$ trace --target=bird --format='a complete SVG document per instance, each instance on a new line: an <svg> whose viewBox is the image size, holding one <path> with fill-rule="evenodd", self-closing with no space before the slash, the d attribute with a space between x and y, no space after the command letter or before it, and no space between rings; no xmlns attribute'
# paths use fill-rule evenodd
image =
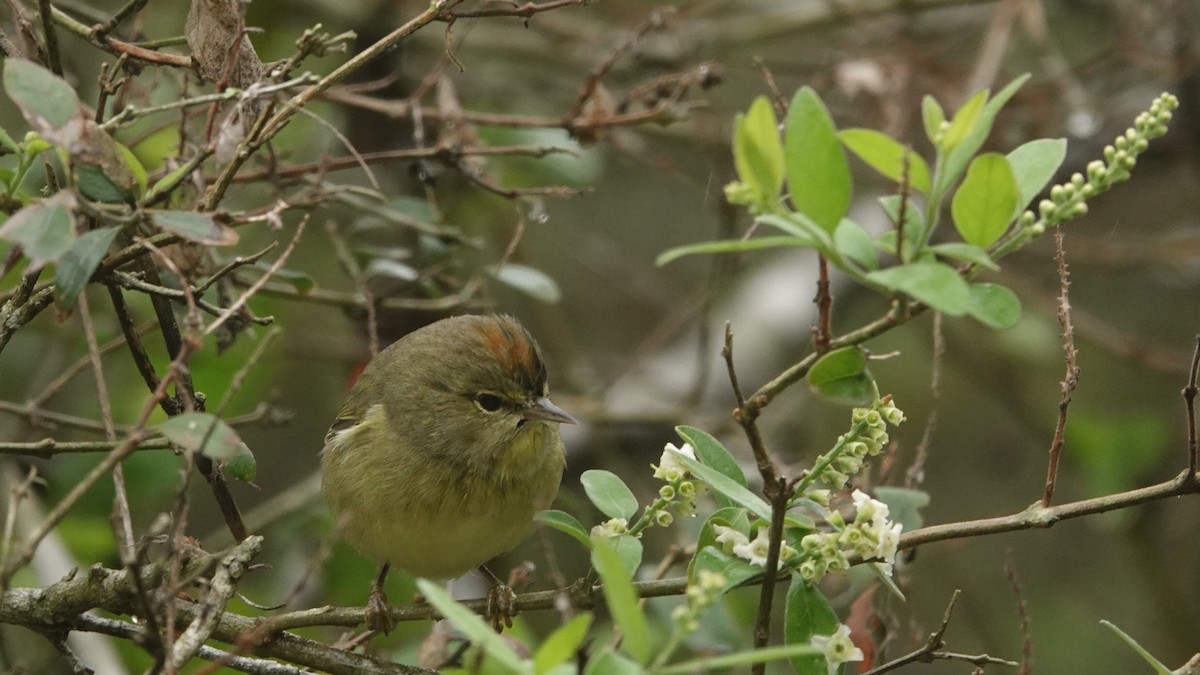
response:
<svg viewBox="0 0 1200 675"><path fill-rule="evenodd" d="M558 490L566 463L559 425L577 421L550 400L545 365L538 345L526 329L512 316L491 314L451 316L415 330L385 348L366 365L328 431L321 454L322 492L344 539L364 555L380 562L364 615L369 629L386 632L394 628L383 584L392 566L418 577L445 580L479 567L492 582L489 605L501 604L492 623L511 625L511 609L502 606L513 595L483 563L514 548L532 532L535 514L549 507Z"/></svg>

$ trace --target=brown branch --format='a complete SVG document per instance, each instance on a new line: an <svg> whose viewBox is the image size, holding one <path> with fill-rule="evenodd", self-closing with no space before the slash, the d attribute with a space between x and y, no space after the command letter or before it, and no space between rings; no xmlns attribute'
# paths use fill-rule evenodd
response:
<svg viewBox="0 0 1200 675"><path fill-rule="evenodd" d="M1042 507L1050 506L1055 488L1058 467L1070 403L1079 378L1080 372L1076 362L1077 353L1074 341L1074 329L1071 319L1069 295L1069 274L1065 258L1064 239L1063 231L1061 225L1056 228L1055 237L1056 252L1055 257L1060 287L1057 315L1061 326L1066 365L1066 374L1060 386L1062 395L1059 405L1059 412L1054 435L1049 452L1046 484L1042 500Z"/></svg>
<svg viewBox="0 0 1200 675"><path fill-rule="evenodd" d="M0 442L0 454L16 454L44 458L50 458L59 454L69 454L103 452L110 452L120 444L113 442L61 442L49 437L39 441L29 442ZM173 447L165 438L158 437L144 440L138 443L135 450L168 450Z"/></svg>
<svg viewBox="0 0 1200 675"><path fill-rule="evenodd" d="M63 73L57 35L53 24L51 0L38 0L38 7L41 18L45 42L45 47L49 68L55 74L61 77Z"/></svg>
<svg viewBox="0 0 1200 675"><path fill-rule="evenodd" d="M1194 479L1197 473L1198 440L1197 419L1195 401L1198 391L1197 381L1200 374L1200 335L1198 334L1196 350L1192 358L1188 383L1182 392L1184 398L1187 415L1188 455L1188 475Z"/></svg>
<svg viewBox="0 0 1200 675"><path fill-rule="evenodd" d="M58 24L77 36L115 55L128 54L129 57L155 64L189 69L193 68L193 62L190 57L164 53L141 47L108 36L102 26L88 27L57 8L52 8L53 19Z"/></svg>
<svg viewBox="0 0 1200 675"><path fill-rule="evenodd" d="M438 20L451 23L455 20L467 18L499 17L507 16L525 18L529 18L536 14L574 5L588 5L596 0L551 0L543 3L526 2L522 5L516 5L512 7L494 7L483 9L456 11L450 11L438 17Z"/></svg>

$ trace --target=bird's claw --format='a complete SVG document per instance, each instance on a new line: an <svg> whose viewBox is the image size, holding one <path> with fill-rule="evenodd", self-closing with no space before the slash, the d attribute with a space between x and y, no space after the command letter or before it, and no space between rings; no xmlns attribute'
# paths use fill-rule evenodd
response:
<svg viewBox="0 0 1200 675"><path fill-rule="evenodd" d="M381 588L376 587L372 589L369 595L364 619L367 626L370 630L387 634L395 627L395 623L391 616L387 595Z"/></svg>
<svg viewBox="0 0 1200 675"><path fill-rule="evenodd" d="M516 611L515 606L516 594L508 584L497 583L491 586L487 598L486 615L495 630L500 633L503 628L511 628Z"/></svg>

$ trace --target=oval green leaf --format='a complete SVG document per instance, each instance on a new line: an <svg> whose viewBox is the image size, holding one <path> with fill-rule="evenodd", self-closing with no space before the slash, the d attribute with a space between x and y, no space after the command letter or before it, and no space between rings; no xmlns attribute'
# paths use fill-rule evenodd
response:
<svg viewBox="0 0 1200 675"><path fill-rule="evenodd" d="M69 207L71 203L70 193L61 192L51 198L32 203L13 214L0 228L0 237L22 246L25 255L30 261L30 268L38 268L50 262L55 262L70 249L75 240L72 215Z"/></svg>
<svg viewBox="0 0 1200 675"><path fill-rule="evenodd" d="M675 429L680 438L693 447L699 460L709 466L743 486L747 486L747 481L743 471L729 451L714 437L700 429L688 426L677 426ZM731 506L733 503L723 503L729 499L718 493L718 501L723 506Z"/></svg>
<svg viewBox="0 0 1200 675"><path fill-rule="evenodd" d="M588 548L591 549L591 540L588 532L574 516L559 510L545 510L535 515L535 520L571 536Z"/></svg>
<svg viewBox="0 0 1200 675"><path fill-rule="evenodd" d="M786 161L787 181L791 202L795 210L805 214L827 232L832 232L849 210L852 192L851 174L845 155L838 141L837 131L830 113L815 91L807 86L800 89L793 98L789 107L786 123L784 148Z"/></svg>
<svg viewBox="0 0 1200 675"><path fill-rule="evenodd" d="M966 242L980 247L986 248L997 241L1012 221L1019 206L1020 194L1011 166L1004 156L994 153L986 153L975 158L969 166L966 177L954 196L951 206L955 227Z"/></svg>
<svg viewBox="0 0 1200 675"><path fill-rule="evenodd" d="M874 169L887 178L898 183L902 181L904 169L903 165L906 155L909 162L909 183L912 188L923 193L929 193L931 182L930 171L924 159L907 147L883 133L872 129L854 128L839 132L838 137L847 148Z"/></svg>
<svg viewBox="0 0 1200 675"><path fill-rule="evenodd" d="M561 292L557 283L550 276L535 268L513 263L506 263L498 272L493 268L488 271L496 280L533 298L547 304L557 304L561 298Z"/></svg>
<svg viewBox="0 0 1200 675"><path fill-rule="evenodd" d="M240 454L244 445L234 429L221 419L207 413L191 412L174 416L154 427L172 443L185 449L196 452L220 461L230 461Z"/></svg>
<svg viewBox="0 0 1200 675"><path fill-rule="evenodd" d="M728 477L719 471L685 455L675 452L675 458L686 467L690 473L700 479L715 491L728 497L735 503L746 508L759 517L767 521L771 521L771 508L764 500L733 479Z"/></svg>
<svg viewBox="0 0 1200 675"><path fill-rule="evenodd" d="M778 131L778 122L770 100L764 96L759 96L752 103L747 113L738 115L735 119L734 150L735 167L742 182L751 188L757 203L765 207L773 205L778 198L783 183L785 162L783 148Z"/></svg>
<svg viewBox="0 0 1200 675"><path fill-rule="evenodd" d="M1019 197L1018 211L1029 205L1054 177L1065 158L1067 143L1065 139L1039 139L1023 144L1006 155L1018 186Z"/></svg>
<svg viewBox="0 0 1200 675"><path fill-rule="evenodd" d="M603 583L603 594L614 621L624 634L622 649L640 663L645 665L649 660L652 649L646 618L639 605L637 593L617 551L606 540L598 540L594 542L591 560Z"/></svg>
<svg viewBox="0 0 1200 675"><path fill-rule="evenodd" d="M835 248L843 257L854 261L866 270L873 270L878 268L878 259L875 244L870 235L860 224L848 219L843 219L836 228L833 239Z"/></svg>
<svg viewBox="0 0 1200 675"><path fill-rule="evenodd" d="M970 286L970 303L968 314L991 328L1000 329L1007 329L1015 326L1021 315L1021 303L1015 294L1009 289L1001 285L992 283L977 283Z"/></svg>
<svg viewBox="0 0 1200 675"><path fill-rule="evenodd" d="M611 518L623 518L628 521L632 519L638 508L638 501L631 491L620 478L611 472L604 470L587 470L579 477L587 495L600 511Z"/></svg>
<svg viewBox="0 0 1200 675"><path fill-rule="evenodd" d="M58 261L55 280L57 302L61 308L72 307L79 293L85 286L93 273L103 259L121 228L115 227L106 227L81 234Z"/></svg>
<svg viewBox="0 0 1200 675"><path fill-rule="evenodd" d="M841 405L858 406L869 405L875 398L874 382L866 368L866 355L861 349L852 346L831 351L820 358L809 371L806 376L806 381L813 392L833 402Z"/></svg>
<svg viewBox="0 0 1200 675"><path fill-rule="evenodd" d="M870 281L879 284L890 290L904 293L940 312L952 316L962 316L971 308L971 298L968 285L953 268L943 263L931 262L917 262L868 273L865 277Z"/></svg>
<svg viewBox="0 0 1200 675"><path fill-rule="evenodd" d="M4 90L21 111L32 128L42 133L63 127L80 113L80 104L72 86L46 68L27 60L9 57L4 60Z"/></svg>
<svg viewBox="0 0 1200 675"><path fill-rule="evenodd" d="M211 245L228 245L238 242L238 237L236 231L217 222L210 213L205 213L182 211L148 211L151 220L156 226L194 242Z"/></svg>
<svg viewBox="0 0 1200 675"><path fill-rule="evenodd" d="M774 237L763 237L746 240L725 240L686 245L670 249L660 254L655 261L656 266L663 266L680 258L692 255L743 252L763 249L783 247L813 247L812 239L788 236L776 236Z"/></svg>
<svg viewBox="0 0 1200 675"><path fill-rule="evenodd" d="M593 614L585 612L577 615L551 633L538 649L534 658L534 672L538 675L543 675L550 672L554 668L572 658L583 642L591 625Z"/></svg>
<svg viewBox="0 0 1200 675"><path fill-rule="evenodd" d="M837 616L826 599L817 588L805 581L798 575L793 575L788 591L785 607L784 634L786 644L798 646L809 645L814 635L831 635L836 632L840 623ZM798 675L827 675L828 672L824 656L819 654L792 657L791 661Z"/></svg>

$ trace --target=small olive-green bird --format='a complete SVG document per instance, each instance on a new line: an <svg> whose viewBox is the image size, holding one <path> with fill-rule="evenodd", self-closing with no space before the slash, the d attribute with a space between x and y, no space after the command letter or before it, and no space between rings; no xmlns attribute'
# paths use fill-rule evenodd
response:
<svg viewBox="0 0 1200 675"><path fill-rule="evenodd" d="M546 370L537 344L518 320L504 315L471 316L446 318L408 334L379 353L363 370L327 435L322 453L322 491L345 538L360 552L382 563L368 602L367 623L370 628L388 631L392 626L382 585L390 565L419 577L453 579L510 550L530 534L536 513L549 507L557 492L566 461L558 424L576 421L549 400Z"/></svg>

